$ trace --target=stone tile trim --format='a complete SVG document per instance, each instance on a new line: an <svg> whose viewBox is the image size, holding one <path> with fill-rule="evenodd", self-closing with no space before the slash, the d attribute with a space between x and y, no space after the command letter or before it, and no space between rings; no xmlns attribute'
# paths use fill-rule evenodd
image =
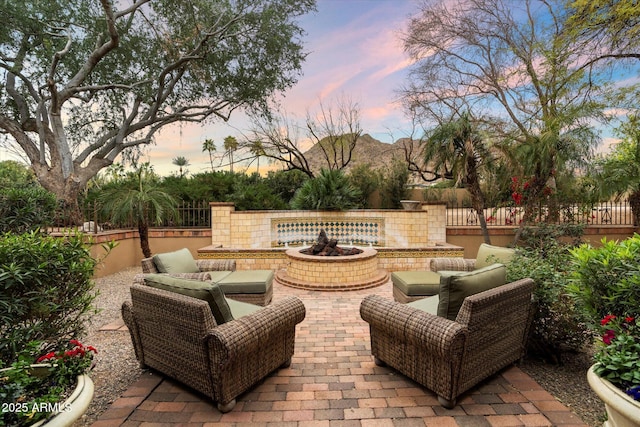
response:
<svg viewBox="0 0 640 427"><path fill-rule="evenodd" d="M378 217L367 217L360 219L350 219L335 217L324 217L320 219L314 219L302 217L281 219L275 218L271 219L272 247L282 247L288 245L309 245L316 241L321 230L325 230L329 239L337 239L340 245L385 246L384 232L385 228L385 219Z"/></svg>

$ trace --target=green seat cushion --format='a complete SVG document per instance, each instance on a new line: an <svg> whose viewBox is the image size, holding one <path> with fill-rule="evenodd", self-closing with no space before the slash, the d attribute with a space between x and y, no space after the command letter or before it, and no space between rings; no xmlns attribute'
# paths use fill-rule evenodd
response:
<svg viewBox="0 0 640 427"><path fill-rule="evenodd" d="M153 256L153 261L160 273L197 273L200 271L193 257L188 249L185 248L177 251L167 253L157 254Z"/></svg>
<svg viewBox="0 0 640 427"><path fill-rule="evenodd" d="M413 301L408 303L407 305L411 306L418 309L437 316L438 307L439 303L439 295L435 295L429 297Z"/></svg>
<svg viewBox="0 0 640 427"><path fill-rule="evenodd" d="M241 317L255 312L261 309L263 307L240 301L233 300L230 297L227 301L234 319L237 319Z"/></svg>
<svg viewBox="0 0 640 427"><path fill-rule="evenodd" d="M471 295L488 290L506 284L506 267L502 264L493 264L489 266L469 272L458 273L450 275L442 273L441 277L437 315L451 320L455 320L465 298Z"/></svg>
<svg viewBox="0 0 640 427"><path fill-rule="evenodd" d="M217 282L225 294L247 293L248 294L261 294L266 292L272 285L274 274L274 270L241 270L232 272Z"/></svg>
<svg viewBox="0 0 640 427"><path fill-rule="evenodd" d="M400 271L391 273L391 279L394 286L408 296L426 296L439 294L440 274L432 271Z"/></svg>
<svg viewBox="0 0 640 427"><path fill-rule="evenodd" d="M197 280L186 279L169 276L162 274L148 274L144 276L144 285L177 293L206 301L210 307L217 324L222 324L234 319L232 312L222 291L218 285L210 282L205 282Z"/></svg>
<svg viewBox="0 0 640 427"><path fill-rule="evenodd" d="M224 271L207 271L210 277L211 282L218 284L218 282L226 277L233 272L229 271L222 270Z"/></svg>
<svg viewBox="0 0 640 427"><path fill-rule="evenodd" d="M495 263L509 264L515 253L515 249L489 245L484 243L480 245L476 259L475 268L480 269Z"/></svg>

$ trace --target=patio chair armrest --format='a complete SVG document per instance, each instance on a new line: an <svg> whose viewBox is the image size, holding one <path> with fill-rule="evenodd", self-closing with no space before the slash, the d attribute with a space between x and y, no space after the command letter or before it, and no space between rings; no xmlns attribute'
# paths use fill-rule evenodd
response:
<svg viewBox="0 0 640 427"><path fill-rule="evenodd" d="M476 261L475 259L451 258L433 258L430 263L430 270L435 272L442 271L472 271L475 269Z"/></svg>
<svg viewBox="0 0 640 427"><path fill-rule="evenodd" d="M361 302L360 311L362 319L369 323L371 329L382 331L386 335L394 336L401 340L407 340L415 346L424 348L426 352L444 358L456 351L464 344L468 332L466 327L456 322L431 314L410 306L386 299L378 295L369 295Z"/></svg>
<svg viewBox="0 0 640 427"><path fill-rule="evenodd" d="M294 329L296 325L304 320L306 312L305 307L300 299L294 296L290 296L274 302L253 313L223 324L210 331L207 337L208 346L218 364L224 364L237 358L239 354L265 351L265 354L273 344L279 341L278 337L289 334Z"/></svg>
<svg viewBox="0 0 640 427"><path fill-rule="evenodd" d="M234 260L203 259L199 259L195 261L197 266L201 272L214 271L236 271L236 261Z"/></svg>
<svg viewBox="0 0 640 427"><path fill-rule="evenodd" d="M131 339L133 344L134 350L137 360L142 361L144 360L143 348L139 332L137 323L133 315L133 306L131 301L125 300L121 306L121 315L124 322L130 334Z"/></svg>
<svg viewBox="0 0 640 427"><path fill-rule="evenodd" d="M202 281L210 281L211 279L211 275L207 272L201 272L197 273L165 273L172 277Z"/></svg>

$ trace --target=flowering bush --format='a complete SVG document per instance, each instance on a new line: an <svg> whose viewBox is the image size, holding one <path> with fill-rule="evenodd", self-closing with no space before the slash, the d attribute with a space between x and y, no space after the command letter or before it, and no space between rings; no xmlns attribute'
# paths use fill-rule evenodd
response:
<svg viewBox="0 0 640 427"><path fill-rule="evenodd" d="M80 374L85 373L92 364L93 354L97 354L97 350L92 346L85 346L77 340L70 340L70 344L74 347L57 353L53 352L48 353L38 358L35 363L50 363L56 366L55 375L62 381L67 381L72 382Z"/></svg>
<svg viewBox="0 0 640 427"><path fill-rule="evenodd" d="M8 368L0 371L0 403L3 409L0 413L0 425L22 426L31 424L39 420L47 418L52 412L59 412L70 410L61 403L66 397L65 393L75 385L77 376L86 372L92 366L93 356L97 351L93 346L85 346L77 340L70 340L68 348L57 352L51 352L39 357L34 357L42 346L40 342L31 342L23 352L19 354L18 359ZM43 369L33 367L34 362L41 365Z"/></svg>
<svg viewBox="0 0 640 427"><path fill-rule="evenodd" d="M631 396L636 400L640 400L640 326L638 320L632 316L620 317L610 314L600 321L602 341L598 344L594 358L597 363L594 367L594 372L601 377L608 380Z"/></svg>
<svg viewBox="0 0 640 427"><path fill-rule="evenodd" d="M516 206L520 206L528 204L532 200L543 196L547 197L553 194L553 189L545 184L540 190L536 184L536 177L524 177L520 178L516 176L511 178L511 190L512 192L511 197ZM540 194L536 194L536 191L540 191Z"/></svg>

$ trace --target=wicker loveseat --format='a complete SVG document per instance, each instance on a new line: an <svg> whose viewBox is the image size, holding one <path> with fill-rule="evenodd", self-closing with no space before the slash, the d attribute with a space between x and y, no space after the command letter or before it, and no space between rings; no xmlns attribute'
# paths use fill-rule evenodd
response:
<svg viewBox="0 0 640 427"><path fill-rule="evenodd" d="M165 274L176 277L217 283L228 298L248 303L264 306L269 304L273 297L273 284L274 270L250 270L236 271L236 260L206 260L194 259L188 249L184 248L173 252L157 254L152 257L142 259L141 263L143 272L134 278L134 283L143 285L145 275L152 274Z"/></svg>
<svg viewBox="0 0 640 427"><path fill-rule="evenodd" d="M377 364L381 366L388 365L437 394L440 403L447 408L454 407L459 396L482 381L523 356L533 308L531 300L534 283L530 278L503 285L465 297L459 310L453 320L429 312L429 304L433 310L438 305L437 296L406 304L389 300L376 295L367 296L362 302L360 308L361 318L370 324L371 350Z"/></svg>
<svg viewBox="0 0 640 427"><path fill-rule="evenodd" d="M294 352L295 328L305 317L305 307L297 297L289 296L262 307L227 299L234 319L221 324L216 323L216 317L207 301L157 288L134 284L131 288L131 302L125 302L122 307L122 316L129 329L136 356L142 367L152 368L208 396L216 402L220 411L225 412L232 410L236 402L236 397L248 390L276 369L289 365Z"/></svg>

